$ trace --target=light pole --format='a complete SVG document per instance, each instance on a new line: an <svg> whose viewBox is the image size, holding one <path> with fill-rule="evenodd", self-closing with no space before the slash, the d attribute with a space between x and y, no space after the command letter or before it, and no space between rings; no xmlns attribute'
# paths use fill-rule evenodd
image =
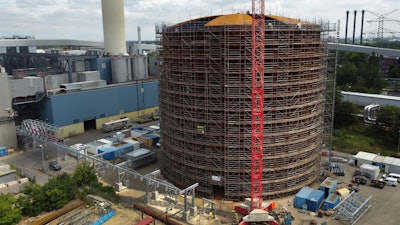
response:
<svg viewBox="0 0 400 225"><path fill-rule="evenodd" d="M44 165L44 146L42 145L37 146L41 149L42 163L42 168L44 171L45 166Z"/></svg>
<svg viewBox="0 0 400 225"><path fill-rule="evenodd" d="M400 146L400 129L398 132L398 143L397 150L397 154L399 154Z"/></svg>

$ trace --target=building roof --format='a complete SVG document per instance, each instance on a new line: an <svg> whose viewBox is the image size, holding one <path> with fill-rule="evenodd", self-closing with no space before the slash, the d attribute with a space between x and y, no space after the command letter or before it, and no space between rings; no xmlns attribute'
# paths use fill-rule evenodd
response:
<svg viewBox="0 0 400 225"><path fill-rule="evenodd" d="M8 165L0 165L0 176L4 176L9 174L16 173L16 171L11 169L10 168Z"/></svg>
<svg viewBox="0 0 400 225"><path fill-rule="evenodd" d="M359 152L355 155L355 158L360 159L371 161L373 161L373 160L377 155L373 153L370 153L361 151Z"/></svg>
<svg viewBox="0 0 400 225"><path fill-rule="evenodd" d="M274 15L267 15L267 17L268 17L275 20L288 24L295 24L295 25L300 23L305 24L311 24L308 22L302 21L299 19L297 19L286 17Z"/></svg>
<svg viewBox="0 0 400 225"><path fill-rule="evenodd" d="M377 155L373 160L373 162L380 163L382 163L385 157L386 156Z"/></svg>
<svg viewBox="0 0 400 225"><path fill-rule="evenodd" d="M391 164L395 166L396 166L400 167L400 159L399 158L395 158Z"/></svg>
<svg viewBox="0 0 400 225"><path fill-rule="evenodd" d="M252 18L250 15L246 14L231 14L227 15L224 15L217 17L206 24L205 26L214 26L233 25L251 25L252 23Z"/></svg>
<svg viewBox="0 0 400 225"><path fill-rule="evenodd" d="M382 162L383 163L388 165L392 164L392 162L396 159L393 157L385 157Z"/></svg>

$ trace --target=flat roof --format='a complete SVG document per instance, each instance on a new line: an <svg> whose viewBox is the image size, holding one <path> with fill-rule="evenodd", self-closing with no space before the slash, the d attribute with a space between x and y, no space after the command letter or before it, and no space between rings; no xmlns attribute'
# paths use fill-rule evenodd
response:
<svg viewBox="0 0 400 225"><path fill-rule="evenodd" d="M9 174L16 173L16 171L11 169L10 169L9 165L3 165L5 164L1 165L0 166L0 176L4 176Z"/></svg>
<svg viewBox="0 0 400 225"><path fill-rule="evenodd" d="M385 158L385 156L377 155L373 160L373 162L382 163Z"/></svg>
<svg viewBox="0 0 400 225"><path fill-rule="evenodd" d="M366 160L370 161L374 161L373 160L377 155L378 154L370 153L361 151L359 152L355 155L355 158Z"/></svg>

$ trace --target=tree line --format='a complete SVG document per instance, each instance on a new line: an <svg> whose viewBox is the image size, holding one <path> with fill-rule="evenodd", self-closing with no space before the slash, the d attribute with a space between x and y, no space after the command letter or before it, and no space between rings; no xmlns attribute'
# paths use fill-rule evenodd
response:
<svg viewBox="0 0 400 225"><path fill-rule="evenodd" d="M111 201L117 200L117 196L113 187L105 186L98 181L96 173L93 166L82 163L77 166L77 167L72 175L65 173L56 176L48 180L46 184L42 185L31 183L27 184L20 195L16 196L9 194L0 194L0 224L5 225L12 225L17 223L24 217L29 217L36 216L43 212L48 212L59 209L72 200L76 198L85 199L88 194L93 194L101 196Z"/></svg>

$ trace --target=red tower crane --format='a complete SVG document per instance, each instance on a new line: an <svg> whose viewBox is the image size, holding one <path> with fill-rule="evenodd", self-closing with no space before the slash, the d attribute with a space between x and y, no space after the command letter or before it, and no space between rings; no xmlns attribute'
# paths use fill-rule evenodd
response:
<svg viewBox="0 0 400 225"><path fill-rule="evenodd" d="M261 209L262 207L262 198L263 190L262 186L263 170L263 153L264 131L264 47L265 25L265 21L264 12L265 4L264 0L252 0L252 116L251 153L251 200L250 211L252 211L254 207Z"/></svg>

